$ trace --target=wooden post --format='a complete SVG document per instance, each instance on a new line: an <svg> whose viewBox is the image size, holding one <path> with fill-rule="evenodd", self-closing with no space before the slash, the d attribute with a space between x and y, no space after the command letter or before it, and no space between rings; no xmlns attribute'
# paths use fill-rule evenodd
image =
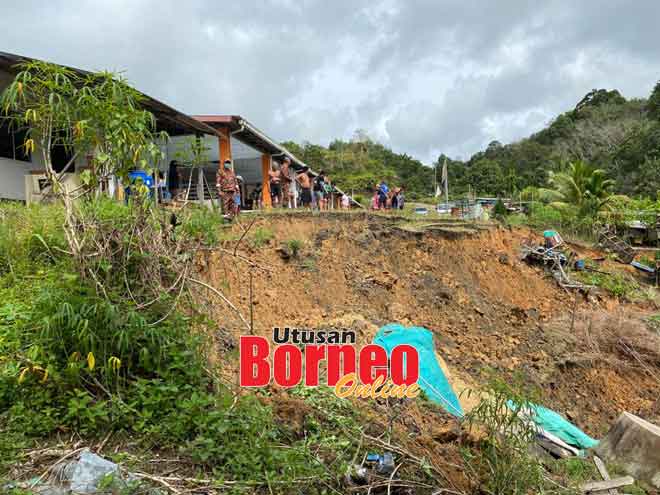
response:
<svg viewBox="0 0 660 495"><path fill-rule="evenodd" d="M271 154L262 154L262 204L264 208L269 208L272 206L271 199L270 187L269 174L271 167Z"/></svg>
<svg viewBox="0 0 660 495"><path fill-rule="evenodd" d="M221 171L225 160L232 160L231 140L230 133L228 128L218 128L217 131L219 135L219 168Z"/></svg>

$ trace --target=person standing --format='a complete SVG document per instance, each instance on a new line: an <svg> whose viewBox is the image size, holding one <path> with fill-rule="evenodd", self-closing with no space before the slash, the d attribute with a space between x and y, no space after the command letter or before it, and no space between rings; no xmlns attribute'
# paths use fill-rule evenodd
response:
<svg viewBox="0 0 660 495"><path fill-rule="evenodd" d="M392 191L392 195L391 206L393 210L397 210L398 208L398 203L400 188L399 188L394 187Z"/></svg>
<svg viewBox="0 0 660 495"><path fill-rule="evenodd" d="M291 161L289 157L284 157L280 171L281 193L281 202L283 208L287 206L291 208L290 192L291 176L290 178Z"/></svg>
<svg viewBox="0 0 660 495"><path fill-rule="evenodd" d="M350 200L349 196L345 193L344 192L341 198L341 205L342 209L350 209Z"/></svg>
<svg viewBox="0 0 660 495"><path fill-rule="evenodd" d="M296 173L292 166L289 169L289 189L287 193L288 195L288 204L289 208L297 209L298 188L296 180Z"/></svg>
<svg viewBox="0 0 660 495"><path fill-rule="evenodd" d="M262 184L257 184L251 194L252 204L252 210L262 210Z"/></svg>
<svg viewBox="0 0 660 495"><path fill-rule="evenodd" d="M173 200L177 199L181 183L181 173L178 167L178 163L176 160L172 160L169 165L168 172L168 185L169 191Z"/></svg>
<svg viewBox="0 0 660 495"><path fill-rule="evenodd" d="M330 179L328 175L324 175L324 206L327 211L334 207L334 188Z"/></svg>
<svg viewBox="0 0 660 495"><path fill-rule="evenodd" d="M237 175L236 178L237 183L236 192L234 195L235 209L235 214L237 214L241 211L242 207L242 192L244 181L241 175Z"/></svg>
<svg viewBox="0 0 660 495"><path fill-rule="evenodd" d="M273 162L272 168L269 172L269 176L271 199L273 207L279 206L281 197L281 172L275 162Z"/></svg>
<svg viewBox="0 0 660 495"><path fill-rule="evenodd" d="M311 180L308 173L309 169L307 166L304 166L301 172L297 175L296 179L301 187L301 193L300 197L303 208L310 208L311 204L312 195L311 194Z"/></svg>
<svg viewBox="0 0 660 495"><path fill-rule="evenodd" d="M219 170L216 179L216 185L222 202L223 216L227 219L232 219L237 212L235 200L235 196L239 189L235 173L232 169L232 164L231 160L225 160L222 170Z"/></svg>
<svg viewBox="0 0 660 495"><path fill-rule="evenodd" d="M313 184L313 189L314 199L319 211L323 209L324 204L325 186L325 177L324 172L325 171L321 170L316 177Z"/></svg>
<svg viewBox="0 0 660 495"><path fill-rule="evenodd" d="M389 192L389 188L384 180L382 180L379 185L378 187L378 191L379 209L385 209L386 207L387 197Z"/></svg>

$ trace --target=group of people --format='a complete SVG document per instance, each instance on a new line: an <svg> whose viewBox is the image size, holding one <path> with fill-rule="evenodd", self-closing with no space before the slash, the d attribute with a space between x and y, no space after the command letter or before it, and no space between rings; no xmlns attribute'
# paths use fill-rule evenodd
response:
<svg viewBox="0 0 660 495"><path fill-rule="evenodd" d="M306 165L299 170L295 170L287 156L280 165L274 162L268 174L268 182L272 207L293 208L299 207L312 209L325 210L329 209L335 189L327 175L323 170L314 176ZM226 218L232 218L239 212L241 201L240 177L235 174L230 160L226 160L217 175L216 184L222 203L223 213ZM263 190L261 184L257 184L250 194L253 208L259 209L263 207ZM342 209L350 208L350 199L348 195L342 194L340 204Z"/></svg>
<svg viewBox="0 0 660 495"><path fill-rule="evenodd" d="M308 166L304 166L301 170L297 171L292 167L290 158L285 157L281 166L274 162L269 173L269 184L272 207L284 207L292 209L299 207L322 210L327 210L335 190L328 175L322 170L314 176L310 171ZM342 208L350 208L350 198L344 194L341 199Z"/></svg>
<svg viewBox="0 0 660 495"><path fill-rule="evenodd" d="M375 187L371 202L371 208L375 210L397 210L395 209L403 210L404 206L404 191L403 187L394 187L390 188L384 180L375 185Z"/></svg>
<svg viewBox="0 0 660 495"><path fill-rule="evenodd" d="M305 208L323 210L329 209L336 190L327 174L322 170L315 176L306 165L297 171L292 165L290 159L286 156L281 165L274 162L268 174L268 183L272 207L293 208ZM225 160L216 176L216 186L222 205L223 215L227 218L232 218L237 215L241 207L242 178L235 174L231 160ZM169 167L167 181L172 198L176 198L181 188L181 174L178 168L178 163L173 161ZM261 184L257 184L248 194L252 207L258 209L263 208L263 190ZM339 202L342 209L350 209L351 198L343 193Z"/></svg>

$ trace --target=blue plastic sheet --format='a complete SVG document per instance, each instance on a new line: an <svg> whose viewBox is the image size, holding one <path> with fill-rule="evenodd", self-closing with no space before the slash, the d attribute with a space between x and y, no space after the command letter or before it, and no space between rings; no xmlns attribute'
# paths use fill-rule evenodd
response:
<svg viewBox="0 0 660 495"><path fill-rule="evenodd" d="M531 421L544 430L558 437L569 445L582 449L592 448L598 445L598 440L593 439L577 427L565 419L556 412L539 405L529 403L524 406L528 408L531 414L529 416ZM510 400L508 404L510 409L515 410L517 405Z"/></svg>
<svg viewBox="0 0 660 495"><path fill-rule="evenodd" d="M458 400L451 386L448 382L436 358L432 332L425 328L419 327L405 327L399 324L387 324L379 330L374 339L374 343L383 347L387 352L389 357L394 347L404 344L410 345L417 350L419 358L419 375L418 384L430 400L440 405L451 414L458 417L463 417L464 413Z"/></svg>

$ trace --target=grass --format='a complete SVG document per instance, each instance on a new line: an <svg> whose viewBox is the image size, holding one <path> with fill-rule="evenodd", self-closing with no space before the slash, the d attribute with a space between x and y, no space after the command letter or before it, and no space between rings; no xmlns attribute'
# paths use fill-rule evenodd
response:
<svg viewBox="0 0 660 495"><path fill-rule="evenodd" d="M251 243L254 248L260 248L270 243L270 242L274 237L274 232L266 227L257 227L252 235Z"/></svg>
<svg viewBox="0 0 660 495"><path fill-rule="evenodd" d="M7 475L9 468L20 467L26 450L64 431L90 445L110 434L114 438L129 438L138 449L159 448L176 452L182 468L221 480L232 479L243 492L272 485L272 493L289 493L293 488L311 491L336 475L313 456L314 442L294 436L288 425L276 422L272 409L254 394L245 393L237 400L208 368L207 345L200 330L214 324L183 297L176 306L169 296L141 309L129 298L121 296L124 286L122 271L127 269L135 296L143 289L129 270L139 270L149 253L133 252L123 267L114 265L115 259L104 260L109 266L102 272L108 299L64 251L67 247L61 226L61 209L55 206L26 207L19 205L0 206L0 388L0 479ZM181 214L175 234L208 246L219 241L217 216L200 209ZM84 212L118 232L132 232L133 213L126 205L86 204ZM324 450L341 452L341 444L329 442L330 433L323 429ZM265 229L256 232L258 242L268 242L273 233ZM168 228L167 217L154 222ZM119 241L133 242L129 234ZM304 483L296 483L299 478L310 478Z"/></svg>
<svg viewBox="0 0 660 495"><path fill-rule="evenodd" d="M303 245L303 241L299 239L290 239L286 241L286 245L292 257L297 258L301 249Z"/></svg>
<svg viewBox="0 0 660 495"><path fill-rule="evenodd" d="M580 281L589 285L593 285L602 289L617 297L627 299L632 301L639 300L646 300L655 297L654 291L650 293L633 278L628 273L614 272L604 273L588 271L582 271L574 272L575 277ZM591 261L587 260L587 267L595 265Z"/></svg>

